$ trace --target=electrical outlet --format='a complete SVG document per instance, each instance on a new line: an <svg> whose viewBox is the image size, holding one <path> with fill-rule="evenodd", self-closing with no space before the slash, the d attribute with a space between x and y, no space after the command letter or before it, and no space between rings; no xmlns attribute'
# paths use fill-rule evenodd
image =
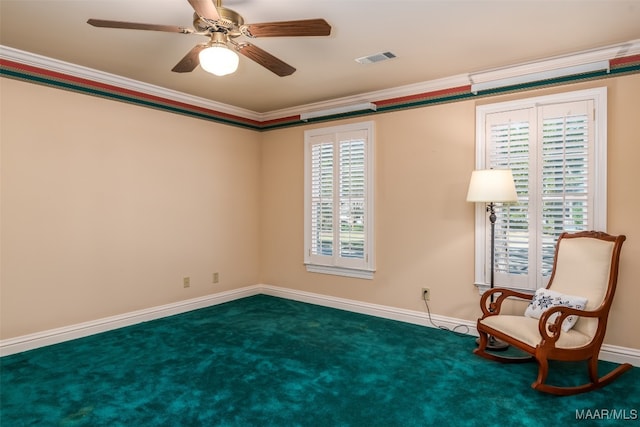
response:
<svg viewBox="0 0 640 427"><path fill-rule="evenodd" d="M430 299L430 289L428 288L422 288L422 299L426 301L429 301Z"/></svg>
<svg viewBox="0 0 640 427"><path fill-rule="evenodd" d="M183 287L186 288L190 287L190 277L184 277L183 280Z"/></svg>
<svg viewBox="0 0 640 427"><path fill-rule="evenodd" d="M220 273L216 272L214 273L213 274L212 283L216 284L219 283L219 274Z"/></svg>

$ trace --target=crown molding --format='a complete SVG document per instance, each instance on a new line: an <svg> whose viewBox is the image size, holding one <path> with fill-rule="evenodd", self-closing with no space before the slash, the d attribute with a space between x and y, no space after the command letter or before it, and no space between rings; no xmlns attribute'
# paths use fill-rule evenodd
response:
<svg viewBox="0 0 640 427"><path fill-rule="evenodd" d="M262 121L261 114L253 111L191 95L116 75L31 53L0 45L0 59L9 60L63 74L121 88L178 102L256 121Z"/></svg>
<svg viewBox="0 0 640 427"><path fill-rule="evenodd" d="M471 92L471 85L496 80L505 79L545 72L601 61L608 61L640 55L640 38L622 43L550 58L495 69L462 74L376 91L314 103L305 104L267 112L258 112L210 100L93 69L0 45L0 60L6 60L71 77L110 86L183 105L177 109L197 108L207 110L201 114L211 119L217 116L229 116L225 120L231 124L240 124L257 130L271 126L286 126L300 123L299 116L312 111L341 108L349 105L363 103L372 103L377 105L378 112L418 105L426 99L452 99ZM243 121L251 122L243 125Z"/></svg>
<svg viewBox="0 0 640 427"><path fill-rule="evenodd" d="M473 84L483 83L498 80L509 79L534 74L550 72L560 69L583 66L587 64L608 61L618 58L631 56L640 54L640 39L636 39L627 42L584 51L568 55L557 56L538 61L533 61L489 70L481 71L469 74L469 81Z"/></svg>
<svg viewBox="0 0 640 427"><path fill-rule="evenodd" d="M383 90L369 92L346 97L336 98L329 100L320 102L301 105L294 107L263 113L263 120L272 120L284 117L288 117L315 111L345 107L354 104L367 103L369 102L374 103L386 100L449 89L454 87L469 86L469 79L467 74L461 74L455 76L411 84Z"/></svg>
<svg viewBox="0 0 640 427"><path fill-rule="evenodd" d="M289 108L262 113L245 109L172 90L82 66L1 45L0 46L0 59L7 60L71 76L163 98L182 103L228 114L259 122L263 122L297 116L303 113L317 110L337 108L356 103L371 102L442 90L469 84L469 77L465 74L377 91L370 92L347 97L337 98L326 101L301 105Z"/></svg>

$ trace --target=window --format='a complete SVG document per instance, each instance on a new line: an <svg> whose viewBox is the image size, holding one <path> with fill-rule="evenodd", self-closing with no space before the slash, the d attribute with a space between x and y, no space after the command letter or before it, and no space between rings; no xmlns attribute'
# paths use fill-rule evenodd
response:
<svg viewBox="0 0 640 427"><path fill-rule="evenodd" d="M310 130L305 132L305 260L308 271L372 279L374 269L373 232L373 122L366 122L340 126Z"/></svg>
<svg viewBox="0 0 640 427"><path fill-rule="evenodd" d="M476 169L512 169L519 201L513 204L496 204L494 281L496 285L530 291L546 286L552 269L556 242L560 233L595 229L606 232L606 88L601 88L510 102L479 106L476 112ZM490 272L490 240L489 222L484 206L476 206L476 247L475 284L482 288L488 285Z"/></svg>

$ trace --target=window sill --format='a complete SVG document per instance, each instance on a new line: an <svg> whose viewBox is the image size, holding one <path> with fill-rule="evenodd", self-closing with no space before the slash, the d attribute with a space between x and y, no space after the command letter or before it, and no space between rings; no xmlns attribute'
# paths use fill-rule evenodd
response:
<svg viewBox="0 0 640 427"><path fill-rule="evenodd" d="M346 268L345 267L329 266L313 264L306 264L306 268L308 272L335 275L356 278L372 280L374 276L375 270L369 270Z"/></svg>
<svg viewBox="0 0 640 427"><path fill-rule="evenodd" d="M493 286L496 288L502 288L511 290L526 293L533 294L536 292L535 291L527 288L523 288L504 286ZM480 295L484 294L484 293L490 289L490 285L485 283L474 283L474 286L476 286Z"/></svg>

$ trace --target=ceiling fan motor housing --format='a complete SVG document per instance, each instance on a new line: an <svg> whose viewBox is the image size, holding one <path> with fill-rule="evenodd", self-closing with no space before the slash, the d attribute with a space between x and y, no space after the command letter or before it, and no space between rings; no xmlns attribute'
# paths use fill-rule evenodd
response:
<svg viewBox="0 0 640 427"><path fill-rule="evenodd" d="M244 19L240 14L230 9L219 7L217 9L220 19L213 23L201 18L195 13L193 23L194 27L198 32L215 31L221 31L226 32L229 36L234 38L241 35L240 27L244 24Z"/></svg>

